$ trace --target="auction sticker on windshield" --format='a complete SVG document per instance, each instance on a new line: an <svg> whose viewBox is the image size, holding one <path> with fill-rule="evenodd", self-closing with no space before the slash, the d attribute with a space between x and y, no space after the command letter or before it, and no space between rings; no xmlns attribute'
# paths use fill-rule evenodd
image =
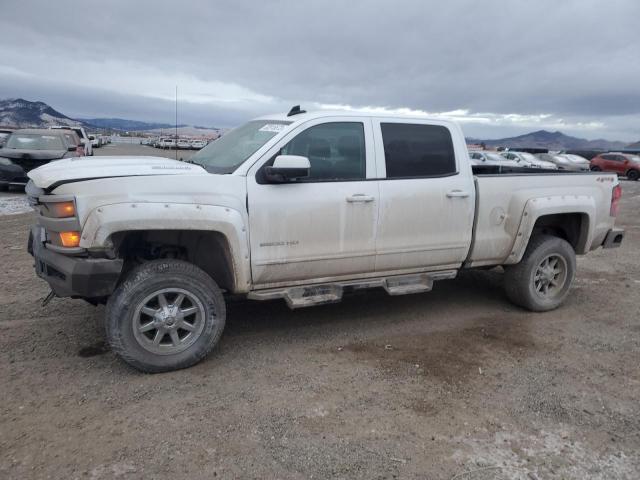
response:
<svg viewBox="0 0 640 480"><path fill-rule="evenodd" d="M278 133L284 130L284 128L288 125L282 124L265 124L264 126L259 129L259 131L264 132L271 132Z"/></svg>

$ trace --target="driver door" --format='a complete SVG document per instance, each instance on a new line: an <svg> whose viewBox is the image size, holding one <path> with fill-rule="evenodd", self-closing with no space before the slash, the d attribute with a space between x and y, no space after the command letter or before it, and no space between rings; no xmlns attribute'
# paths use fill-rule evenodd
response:
<svg viewBox="0 0 640 480"><path fill-rule="evenodd" d="M371 123L368 119L344 117L317 119L303 124L286 137L249 170L247 179L252 278L255 286L267 287L294 282L304 283L311 280L327 281L331 278L350 276L372 272L375 268L375 244L378 214L378 182L374 179L375 169ZM307 156L311 165L309 178L289 183L271 184L265 180L264 169L280 154Z"/></svg>

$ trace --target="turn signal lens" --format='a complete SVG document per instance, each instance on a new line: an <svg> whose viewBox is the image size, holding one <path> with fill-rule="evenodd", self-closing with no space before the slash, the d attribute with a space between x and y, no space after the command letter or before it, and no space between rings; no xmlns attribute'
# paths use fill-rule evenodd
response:
<svg viewBox="0 0 640 480"><path fill-rule="evenodd" d="M61 242L64 247L75 247L79 246L80 240L80 232L71 231L71 232L59 232Z"/></svg>
<svg viewBox="0 0 640 480"><path fill-rule="evenodd" d="M66 202L58 202L49 204L49 207L55 218L64 218L71 217L75 215L75 206L73 202L70 201Z"/></svg>

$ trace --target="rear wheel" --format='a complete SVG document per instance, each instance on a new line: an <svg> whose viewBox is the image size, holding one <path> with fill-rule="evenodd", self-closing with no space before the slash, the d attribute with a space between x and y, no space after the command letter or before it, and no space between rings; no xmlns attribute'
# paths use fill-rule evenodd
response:
<svg viewBox="0 0 640 480"><path fill-rule="evenodd" d="M626 175L628 180L636 181L638 180L640 176L640 172L637 170L635 170L631 169L633 170L629 170Z"/></svg>
<svg viewBox="0 0 640 480"><path fill-rule="evenodd" d="M568 242L561 238L547 235L540 235L532 238L520 263L505 268L505 290L508 297L513 303L532 311L546 311L554 309L561 305L568 293L575 274L576 263L574 250Z"/></svg>
<svg viewBox="0 0 640 480"><path fill-rule="evenodd" d="M106 333L108 342L115 353L138 370L151 373L175 370L191 366L202 360L216 345L224 329L226 314L224 299L218 286L206 273L191 263L178 260L167 259L148 262L133 270L108 300L106 316Z"/></svg>

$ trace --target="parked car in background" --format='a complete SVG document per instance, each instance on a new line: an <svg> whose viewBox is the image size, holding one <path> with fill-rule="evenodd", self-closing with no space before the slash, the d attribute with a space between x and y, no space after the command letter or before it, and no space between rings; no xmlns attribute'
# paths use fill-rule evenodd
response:
<svg viewBox="0 0 640 480"><path fill-rule="evenodd" d="M610 153L600 154L590 160L590 169L593 171L611 172L626 176L630 180L637 181L640 177L640 156L616 152L608 152Z"/></svg>
<svg viewBox="0 0 640 480"><path fill-rule="evenodd" d="M6 139L13 131L14 130L8 129L0 129L0 145L1 147L4 143Z"/></svg>
<svg viewBox="0 0 640 480"><path fill-rule="evenodd" d="M589 161L593 158L598 155L607 152L600 150L594 150L568 149L562 153L576 155L584 158Z"/></svg>
<svg viewBox="0 0 640 480"><path fill-rule="evenodd" d="M176 148L181 149L190 149L191 147L191 142L187 139L179 139L176 144Z"/></svg>
<svg viewBox="0 0 640 480"><path fill-rule="evenodd" d="M160 141L160 148L165 149L175 149L176 147L176 143L175 139L167 138L165 138Z"/></svg>
<svg viewBox="0 0 640 480"><path fill-rule="evenodd" d="M571 161L580 166L583 167L583 170L589 170L590 168L590 161L582 156L575 154L563 153L562 155L567 158Z"/></svg>
<svg viewBox="0 0 640 480"><path fill-rule="evenodd" d="M98 135L90 134L89 137L88 137L91 142L92 147L95 148L99 148L101 145L100 139Z"/></svg>
<svg viewBox="0 0 640 480"><path fill-rule="evenodd" d="M199 149L203 148L208 144L203 140L192 140L190 143L190 147L193 149L199 150Z"/></svg>
<svg viewBox="0 0 640 480"><path fill-rule="evenodd" d="M557 169L555 164L547 161L541 160L533 154L528 152L514 151L506 151L501 153L501 155L510 160L514 160L520 163L521 168L522 167L543 168L548 169Z"/></svg>
<svg viewBox="0 0 640 480"><path fill-rule="evenodd" d="M555 164L558 169L570 171L589 171L589 163L586 159L578 160L573 160L573 158L577 159L581 159L581 157L574 155L543 153L535 155L541 160Z"/></svg>
<svg viewBox="0 0 640 480"><path fill-rule="evenodd" d="M469 153L472 165L495 165L500 166L519 167L524 166L514 160L510 160L496 152L478 151L473 151Z"/></svg>
<svg viewBox="0 0 640 480"><path fill-rule="evenodd" d="M93 156L93 147L92 143L83 127L58 126L51 126L50 129L61 129L72 130L77 134L81 141L84 146L84 155L89 156Z"/></svg>
<svg viewBox="0 0 640 480"><path fill-rule="evenodd" d="M79 156L78 147L81 143L75 132L65 131L54 131L47 129L21 129L10 134L0 150L0 186L4 189L11 186L24 186L28 182L27 173L31 170L54 160Z"/></svg>
<svg viewBox="0 0 640 480"><path fill-rule="evenodd" d="M69 145L76 145L76 150L77 156L84 156L84 145L78 135L72 130L60 130L65 137Z"/></svg>

